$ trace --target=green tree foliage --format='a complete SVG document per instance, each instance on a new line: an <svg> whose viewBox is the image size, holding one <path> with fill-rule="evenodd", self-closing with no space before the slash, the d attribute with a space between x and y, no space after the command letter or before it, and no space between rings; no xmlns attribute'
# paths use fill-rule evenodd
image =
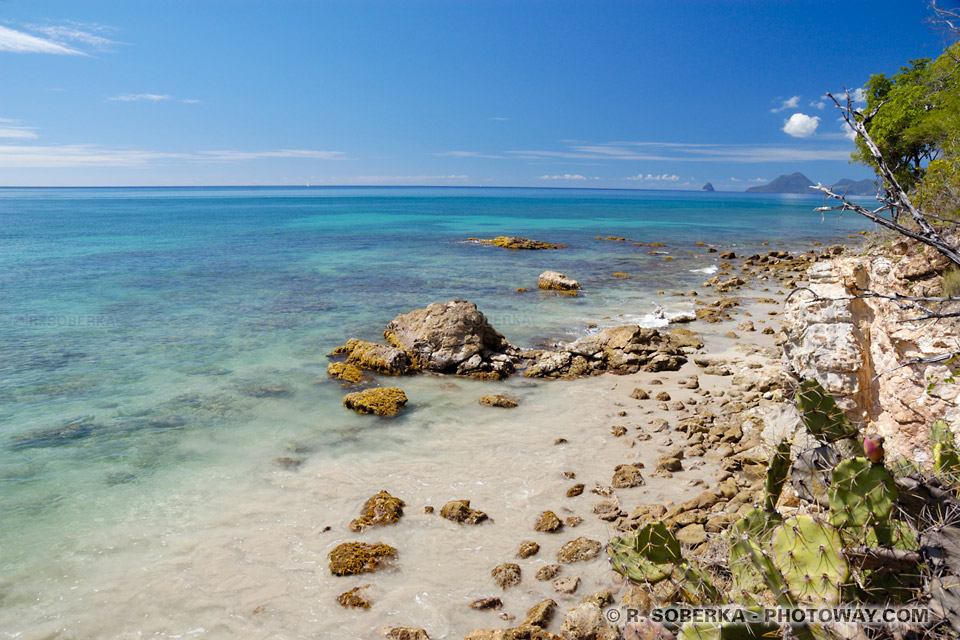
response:
<svg viewBox="0 0 960 640"><path fill-rule="evenodd" d="M939 214L956 214L960 197L960 42L949 47L937 60L923 59L913 60L890 78L883 74L873 75L865 87L867 123L866 127L903 188L916 194L921 206ZM854 159L867 165L876 166L863 140L858 139Z"/></svg>

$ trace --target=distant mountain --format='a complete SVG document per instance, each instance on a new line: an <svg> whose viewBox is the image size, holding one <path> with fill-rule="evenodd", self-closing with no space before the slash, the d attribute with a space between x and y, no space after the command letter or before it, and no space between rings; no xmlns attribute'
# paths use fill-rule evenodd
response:
<svg viewBox="0 0 960 640"><path fill-rule="evenodd" d="M708 192L714 192L715 190L714 186L711 183L707 182L701 189L701 191Z"/></svg>
<svg viewBox="0 0 960 640"><path fill-rule="evenodd" d="M857 181L845 178L836 182L830 189L841 195L875 195L877 192L877 187L875 181L870 179L865 179Z"/></svg>
<svg viewBox="0 0 960 640"><path fill-rule="evenodd" d="M808 187L814 184L811 180L801 173L797 172L789 175L781 175L766 185L750 187L746 189L747 192L762 193L780 193L803 194L811 194L816 193Z"/></svg>

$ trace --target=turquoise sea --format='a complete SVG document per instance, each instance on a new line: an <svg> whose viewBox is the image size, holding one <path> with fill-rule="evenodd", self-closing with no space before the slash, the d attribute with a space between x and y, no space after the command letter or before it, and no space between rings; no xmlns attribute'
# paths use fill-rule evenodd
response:
<svg viewBox="0 0 960 640"><path fill-rule="evenodd" d="M528 347L584 335L592 324L649 323L655 303L672 313L690 309L690 298L655 294L697 289L718 262L699 242L740 253L838 242L868 226L857 217L814 213L817 197L752 194L547 189L327 188L0 189L0 611L0 637L85 637L72 630L98 588L80 584L117 553L130 558L137 543L149 547L196 514L238 507L239 486L275 468L271 459L294 456L321 464L343 456L430 447L429 414L416 408L450 401L450 392L426 379L408 382L412 409L383 429L381 420L355 415L340 407L343 389L325 377L326 354L351 336L375 340L396 314L454 297L473 300L511 342ZM568 246L560 251L509 251L466 240L516 234ZM536 291L537 274L550 268L580 280L585 294L575 299ZM199 517L191 527L198 538L205 536ZM633 242L666 244L656 250ZM151 633L167 638L162 623ZM118 532L137 532L121 542ZM627 242L594 239L613 235Z"/></svg>

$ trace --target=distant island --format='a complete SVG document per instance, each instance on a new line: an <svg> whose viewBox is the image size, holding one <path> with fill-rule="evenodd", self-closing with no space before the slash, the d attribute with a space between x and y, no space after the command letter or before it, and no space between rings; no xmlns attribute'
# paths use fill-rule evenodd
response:
<svg viewBox="0 0 960 640"><path fill-rule="evenodd" d="M709 182L707 182L701 189L701 191L708 192L714 192L715 190L714 186Z"/></svg>
<svg viewBox="0 0 960 640"><path fill-rule="evenodd" d="M745 192L764 193L813 194L814 192L810 187L816 184L802 173L796 172L788 175L782 175L767 184L747 188ZM830 187L833 191L849 195L874 195L877 189L873 180L867 179L856 181L845 178L839 180Z"/></svg>

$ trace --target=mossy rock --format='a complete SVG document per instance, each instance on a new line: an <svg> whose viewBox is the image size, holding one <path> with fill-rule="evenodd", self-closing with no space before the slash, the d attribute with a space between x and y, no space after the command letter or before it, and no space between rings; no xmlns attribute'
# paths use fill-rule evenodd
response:
<svg viewBox="0 0 960 640"><path fill-rule="evenodd" d="M351 531L358 532L370 527L395 523L403 516L404 501L391 495L386 491L380 491L365 502L362 508L361 517L350 522L348 527Z"/></svg>
<svg viewBox="0 0 960 640"><path fill-rule="evenodd" d="M490 394L482 396L479 400L479 403L488 406L502 408L516 408L519 404L517 400L508 396L497 394Z"/></svg>
<svg viewBox="0 0 960 640"><path fill-rule="evenodd" d="M371 599L364 593L372 586L369 584L358 587L356 587L344 593L340 594L337 598L338 603L345 608L356 608L369 609L373 603Z"/></svg>
<svg viewBox="0 0 960 640"><path fill-rule="evenodd" d="M554 244L522 237L503 236L499 236L492 239L479 239L479 243L488 244L503 248L518 250L541 250L560 249L566 245L558 244Z"/></svg>
<svg viewBox="0 0 960 640"><path fill-rule="evenodd" d="M416 372L418 368L405 351L399 348L362 340L350 339L346 344L336 348L330 355L347 355L346 363L368 370L388 375L404 375Z"/></svg>
<svg viewBox="0 0 960 640"><path fill-rule="evenodd" d="M592 559L598 555L604 546L599 542L582 536L564 544L558 552L558 561L565 564Z"/></svg>
<svg viewBox="0 0 960 640"><path fill-rule="evenodd" d="M374 572L382 568L397 555L397 550L390 546L379 542L371 544L356 542L347 542L339 545L328 554L331 573L338 576L346 576Z"/></svg>
<svg viewBox="0 0 960 640"><path fill-rule="evenodd" d="M470 500L454 500L445 504L441 509L440 514L443 518L456 522L466 524L478 524L488 519L487 514L482 511L476 510L470 508Z"/></svg>
<svg viewBox="0 0 960 640"><path fill-rule="evenodd" d="M394 387L384 387L365 390L348 394L343 399L343 404L346 408L351 409L363 414L373 414L381 416L393 416L398 415L409 400L401 389Z"/></svg>
<svg viewBox="0 0 960 640"><path fill-rule="evenodd" d="M327 374L331 377L338 379L345 382L354 384L361 383L364 379L363 372L357 366L347 363L335 362L329 364L327 368Z"/></svg>

